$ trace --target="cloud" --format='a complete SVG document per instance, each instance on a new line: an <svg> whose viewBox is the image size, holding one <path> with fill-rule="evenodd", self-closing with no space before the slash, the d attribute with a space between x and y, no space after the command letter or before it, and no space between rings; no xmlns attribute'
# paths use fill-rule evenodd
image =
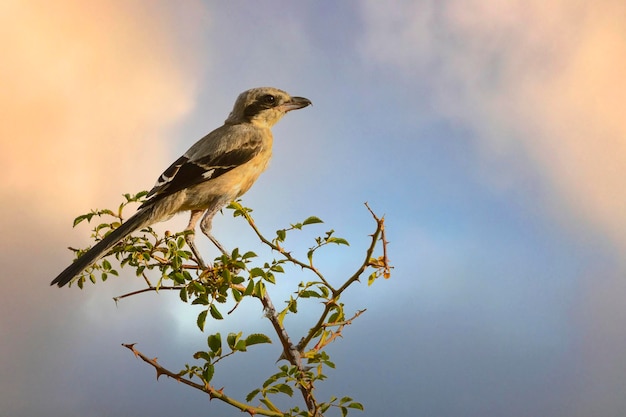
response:
<svg viewBox="0 0 626 417"><path fill-rule="evenodd" d="M563 1L550 2L532 1L505 2L476 0L444 2L400 2L390 5L372 1L365 3L362 11L366 32L361 48L362 54L388 71L402 74L404 79L415 84L428 79L433 107L445 117L469 127L474 131L488 163L488 173L499 186L513 187L538 173L547 182L535 185L545 207L569 227L577 229L580 223L598 230L621 248L626 248L626 122L621 101L626 95L626 81L623 76L626 67L625 4L609 0L594 3Z"/></svg>
<svg viewBox="0 0 626 417"><path fill-rule="evenodd" d="M113 207L120 199L120 194L149 187L171 157L170 146L177 142L169 137L173 129L194 106L197 82L204 69L202 53L189 47L188 38L198 37L205 16L199 3L186 2L184 7L157 1L146 2L72 1L47 2L6 0L0 3L0 39L4 39L0 75L0 164L3 178L0 182L0 198L4 205L0 223L5 245L0 261L4 267L6 298L0 303L1 355L13 359L1 365L0 374L12 376L0 382L4 403L19 411L39 409L41 404L19 397L31 385L52 411L71 409L86 397L69 398L54 394L63 388L62 376L71 374L78 349L68 348L66 340L79 340L78 334L89 330L65 327L63 317L82 314L89 306L76 297L76 291L54 291L48 283L71 258L67 245L80 246L78 240L88 238L85 227L70 237L72 217L93 207ZM30 384L23 369L33 366L56 378L55 384L36 387ZM50 348L44 353L38 348L44 341ZM185 30L172 30L185 21ZM72 359L62 358L63 352L71 352Z"/></svg>
<svg viewBox="0 0 626 417"><path fill-rule="evenodd" d="M0 4L0 32L3 39L11 39L4 46L0 77L3 93L0 99L0 111L4 121L0 126L0 161L5 179L0 189L3 200L37 200L37 210L60 211L71 205L71 213L106 196L110 197L151 184L157 173L147 169L152 160L161 163L168 149L163 140L165 135L193 106L195 84L202 66L177 42L181 41L168 30L173 25L162 5L155 3L149 6L127 3L63 1L53 3L7 1Z"/></svg>

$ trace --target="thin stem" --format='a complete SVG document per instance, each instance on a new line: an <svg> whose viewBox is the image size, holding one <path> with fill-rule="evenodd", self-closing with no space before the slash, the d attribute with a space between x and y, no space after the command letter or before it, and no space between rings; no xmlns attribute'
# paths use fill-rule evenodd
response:
<svg viewBox="0 0 626 417"><path fill-rule="evenodd" d="M286 330L278 318L278 314L267 291L263 291L263 293L259 298L264 308L266 316L271 323L283 347L283 355L280 357L285 359L298 369L298 371L303 378L306 374L306 370L302 364L302 358L301 351L294 346ZM314 415L316 415L318 406L312 394L313 386L311 380L304 383L302 381L297 385L302 395L308 410Z"/></svg>
<svg viewBox="0 0 626 417"><path fill-rule="evenodd" d="M161 375L165 375L177 381L206 393L210 396L211 399L216 398L243 411L249 413L252 417L256 414L273 417L284 417L283 413L270 410L258 407L254 407L242 402L240 402L224 394L221 389L219 391L207 383L203 385L186 378L165 368L158 363L156 358L151 359L141 352L134 348L134 344L121 344L125 347L132 351L134 355L155 368L157 375L157 380Z"/></svg>
<svg viewBox="0 0 626 417"><path fill-rule="evenodd" d="M158 288L153 286L149 286L149 287L139 290L138 290L115 297L113 299L116 303L121 299L140 294L142 293L154 291L155 292L162 290L179 290L185 287L183 286L168 286L160 287Z"/></svg>
<svg viewBox="0 0 626 417"><path fill-rule="evenodd" d="M365 260L353 275L340 287L336 290L333 290L333 297L325 303L325 307L316 324L312 327L310 329L306 336L301 339L297 346L300 351L303 351L326 321L326 318L339 297L351 284L358 280L365 270L371 266L371 258L379 239L384 230L384 218L378 218L369 207L366 202L366 206L372 215L377 224L375 232L371 235L372 239L370 244L366 251ZM387 264L385 256L385 266L388 268Z"/></svg>
<svg viewBox="0 0 626 417"><path fill-rule="evenodd" d="M334 288L330 284L318 270L314 267L306 263L302 262L295 258L288 252L284 251L282 247L276 245L262 235L253 220L248 213L243 210L242 209L243 215L257 236L261 241L272 249L278 252L286 258L290 262L301 267L301 268L310 270L332 291L334 292Z"/></svg>

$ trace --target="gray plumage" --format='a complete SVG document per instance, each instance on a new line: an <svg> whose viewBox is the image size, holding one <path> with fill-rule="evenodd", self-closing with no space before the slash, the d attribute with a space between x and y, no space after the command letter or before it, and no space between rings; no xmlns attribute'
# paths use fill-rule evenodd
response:
<svg viewBox="0 0 626 417"><path fill-rule="evenodd" d="M202 217L200 228L220 250L224 251L220 244L210 233L212 218L223 206L243 195L252 185L266 168L271 157L273 136L270 129L289 111L304 108L312 103L306 98L289 96L286 92L275 88L263 87L245 91L239 95L232 111L223 125L196 142L188 151L163 172L143 203L135 214L65 269L50 283L62 287L103 256L122 239L134 231L155 223L166 220L181 211L191 211L191 218L186 230L195 230L196 223ZM187 240L195 254L199 257L193 241L193 234Z"/></svg>

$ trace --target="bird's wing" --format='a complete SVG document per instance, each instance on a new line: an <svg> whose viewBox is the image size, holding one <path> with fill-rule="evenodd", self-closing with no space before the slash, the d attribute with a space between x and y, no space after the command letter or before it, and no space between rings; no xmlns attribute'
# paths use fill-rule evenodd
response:
<svg viewBox="0 0 626 417"><path fill-rule="evenodd" d="M153 203L179 191L200 183L214 179L235 168L244 164L249 161L261 151L263 146L263 139L252 131L241 131L230 129L225 126L212 132L196 143L182 156L163 172L152 189L148 194L149 199L145 201L142 207Z"/></svg>

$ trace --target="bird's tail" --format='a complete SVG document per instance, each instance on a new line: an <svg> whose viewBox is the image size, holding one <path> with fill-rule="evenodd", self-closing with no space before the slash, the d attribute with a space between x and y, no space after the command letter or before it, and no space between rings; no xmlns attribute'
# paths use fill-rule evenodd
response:
<svg viewBox="0 0 626 417"><path fill-rule="evenodd" d="M148 206L140 210L105 237L89 250L71 264L52 281L50 285L58 285L58 287L62 287L72 280L77 275L104 256L106 252L125 237L134 231L148 224L152 211L152 207Z"/></svg>

